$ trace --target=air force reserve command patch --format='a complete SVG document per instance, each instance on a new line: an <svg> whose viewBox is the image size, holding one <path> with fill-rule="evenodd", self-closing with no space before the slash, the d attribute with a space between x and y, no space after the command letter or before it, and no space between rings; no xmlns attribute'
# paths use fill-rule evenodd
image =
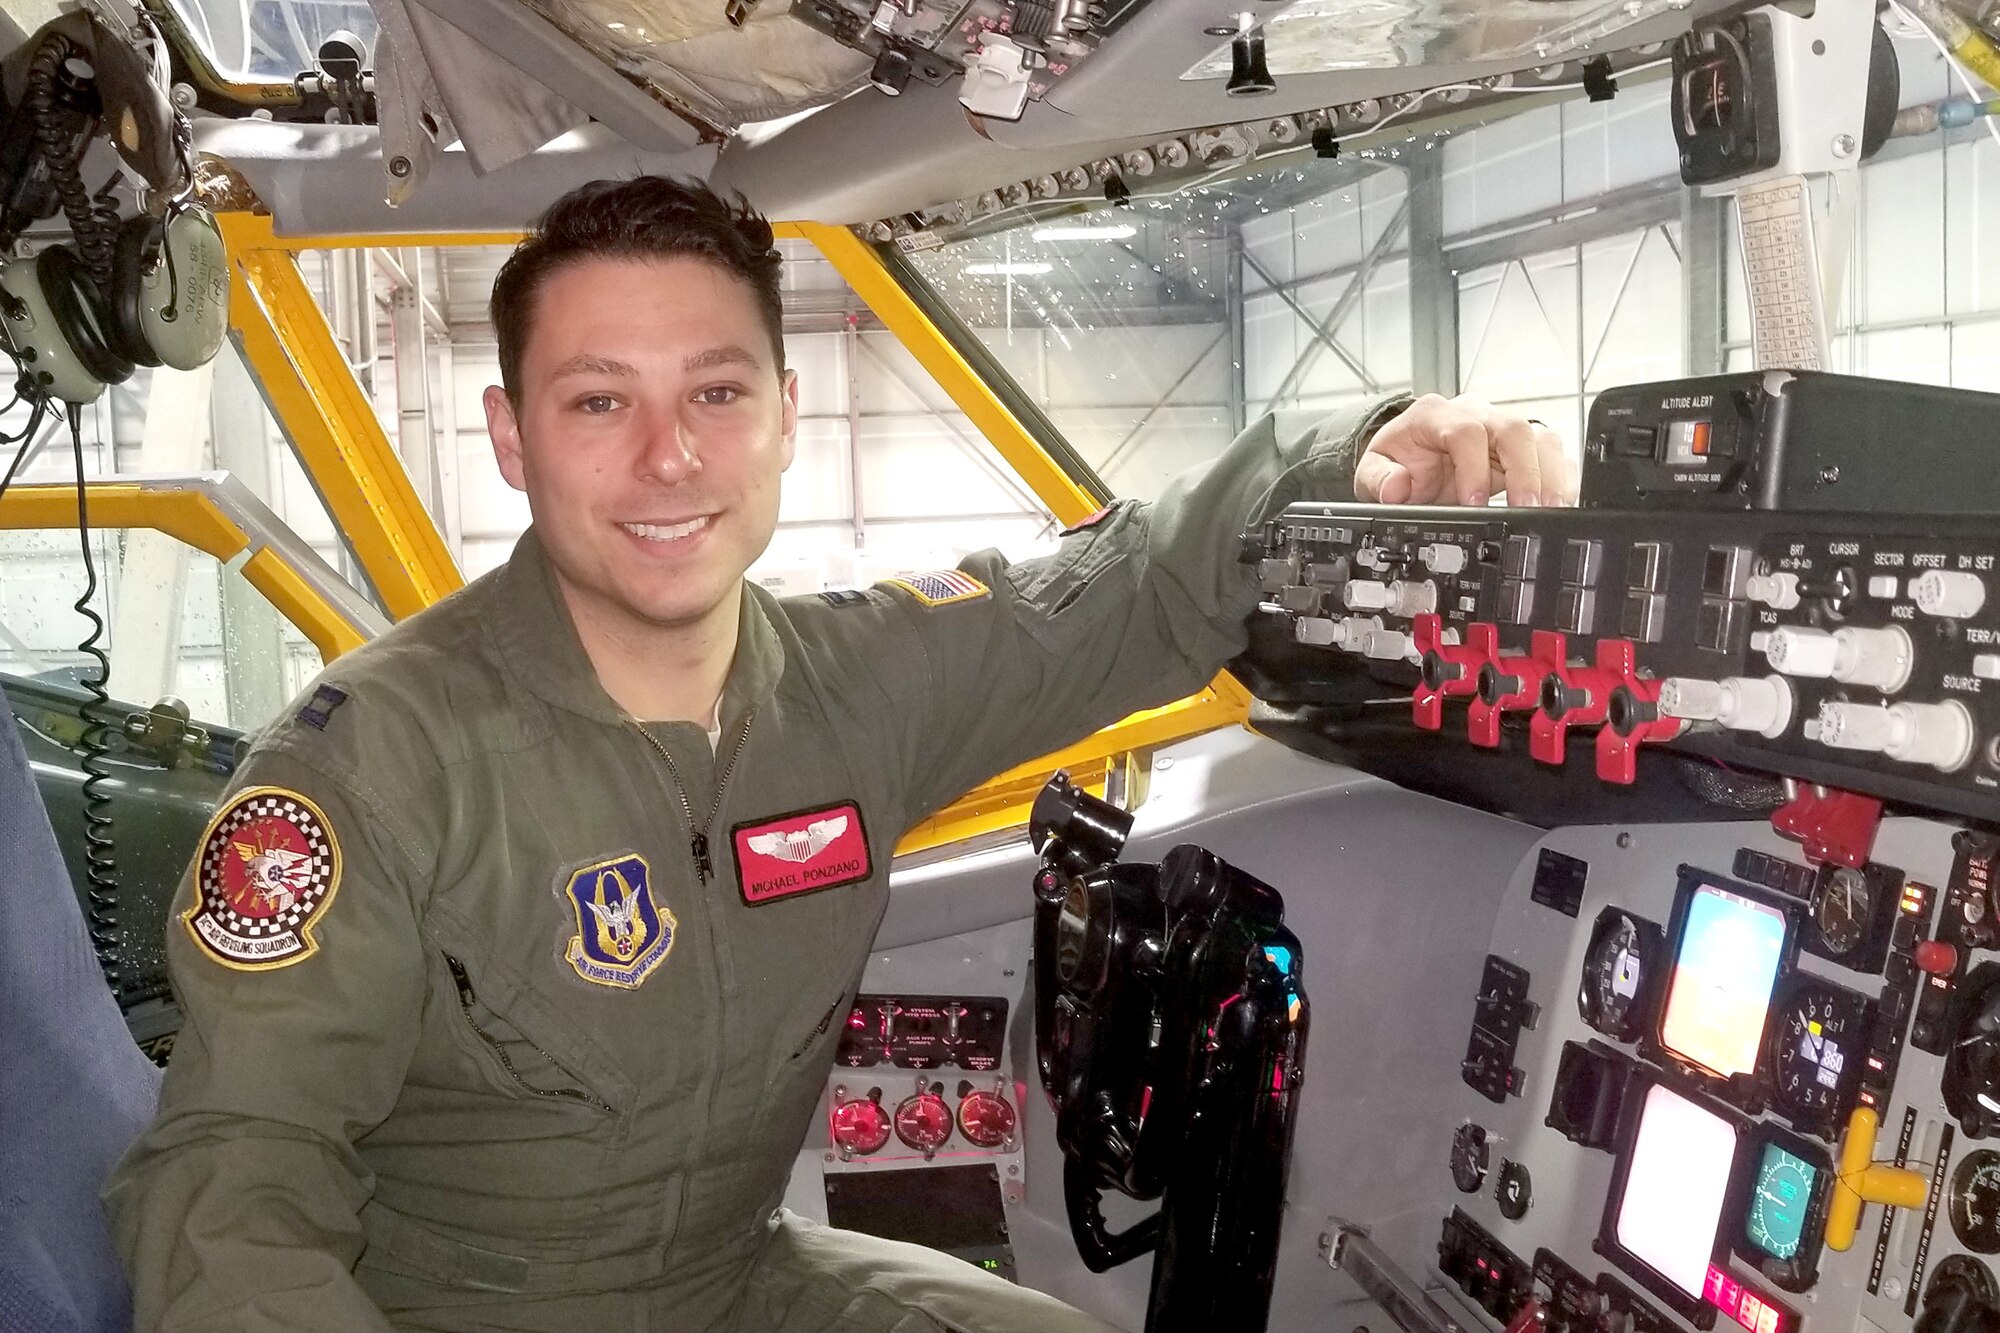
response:
<svg viewBox="0 0 2000 1333"><path fill-rule="evenodd" d="M322 811L306 797L280 787L254 787L235 794L216 815L203 838L194 873L195 900L182 919L196 945L217 963L243 970L272 969L304 960L319 949L311 930L333 901L339 882L342 862L336 836Z"/></svg>
<svg viewBox="0 0 2000 1333"><path fill-rule="evenodd" d="M926 607L935 607L990 597L990 589L983 583L959 570L951 569L885 580L886 585L908 592Z"/></svg>
<svg viewBox="0 0 2000 1333"><path fill-rule="evenodd" d="M731 835L741 895L747 905L756 906L783 898L865 881L873 874L870 851L858 804L847 802L735 826Z"/></svg>
<svg viewBox="0 0 2000 1333"><path fill-rule="evenodd" d="M569 940L564 956L580 977L595 984L624 989L636 989L671 952L678 922L671 912L653 901L647 860L631 853L579 869L568 877L564 895L574 911L577 933Z"/></svg>

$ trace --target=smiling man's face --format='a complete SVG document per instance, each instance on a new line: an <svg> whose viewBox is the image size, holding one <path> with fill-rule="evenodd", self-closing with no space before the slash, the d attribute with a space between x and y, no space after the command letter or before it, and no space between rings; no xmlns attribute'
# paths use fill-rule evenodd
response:
<svg viewBox="0 0 2000 1333"><path fill-rule="evenodd" d="M534 299L519 372L520 402L512 403L498 386L486 389L484 403L496 458L507 482L526 493L536 527L577 619L642 639L662 630L693 629L719 615L732 615L743 574L768 545L777 522L781 476L792 460L797 419L796 379L783 371L749 285L718 265L697 258L621 259L570 262L546 277Z"/></svg>

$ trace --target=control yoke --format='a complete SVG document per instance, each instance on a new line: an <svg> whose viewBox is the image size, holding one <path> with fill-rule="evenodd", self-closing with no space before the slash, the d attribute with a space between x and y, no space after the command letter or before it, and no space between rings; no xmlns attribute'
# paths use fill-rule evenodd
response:
<svg viewBox="0 0 2000 1333"><path fill-rule="evenodd" d="M1196 845L1175 846L1158 865L1117 863L1133 816L1084 792L1059 772L1036 798L1030 834L1042 862L1034 881L1035 1018L1038 1073L1056 1116L1069 1221L1081 1258L1096 1273L1155 1251L1146 1331L1264 1327L1271 1297L1287 1168L1309 1025L1299 941L1283 924L1283 902L1278 892ZM1105 1189L1163 1203L1155 1214L1119 1233L1109 1230L1100 1208Z"/></svg>

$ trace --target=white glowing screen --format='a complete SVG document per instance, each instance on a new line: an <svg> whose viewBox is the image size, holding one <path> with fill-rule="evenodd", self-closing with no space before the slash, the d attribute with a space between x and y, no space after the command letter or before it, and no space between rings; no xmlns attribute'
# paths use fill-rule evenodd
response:
<svg viewBox="0 0 2000 1333"><path fill-rule="evenodd" d="M1649 1089L1629 1161L1616 1229L1618 1244L1692 1297L1701 1298L1713 1253L1737 1143L1736 1131L1728 1122L1665 1087L1656 1085Z"/></svg>

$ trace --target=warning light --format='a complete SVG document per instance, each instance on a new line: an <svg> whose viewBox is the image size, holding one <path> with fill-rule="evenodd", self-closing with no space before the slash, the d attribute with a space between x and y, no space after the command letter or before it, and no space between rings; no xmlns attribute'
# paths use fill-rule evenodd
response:
<svg viewBox="0 0 2000 1333"><path fill-rule="evenodd" d="M1716 1265L1711 1264L1707 1271L1704 1292L1706 1300L1749 1333L1796 1333L1800 1322L1797 1314L1755 1291Z"/></svg>

